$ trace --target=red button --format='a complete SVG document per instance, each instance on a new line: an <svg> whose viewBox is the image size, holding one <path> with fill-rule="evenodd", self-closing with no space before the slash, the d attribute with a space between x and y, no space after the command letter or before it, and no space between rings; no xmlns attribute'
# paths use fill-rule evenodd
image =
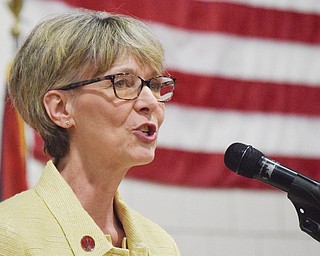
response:
<svg viewBox="0 0 320 256"><path fill-rule="evenodd" d="M81 240L81 245L83 249L84 250L88 252L89 252L93 251L95 247L95 243L94 239L90 236L84 236Z"/></svg>

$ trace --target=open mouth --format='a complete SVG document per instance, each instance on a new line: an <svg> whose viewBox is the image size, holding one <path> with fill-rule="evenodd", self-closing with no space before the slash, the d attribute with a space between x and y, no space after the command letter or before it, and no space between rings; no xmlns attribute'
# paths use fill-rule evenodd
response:
<svg viewBox="0 0 320 256"><path fill-rule="evenodd" d="M147 124L143 125L138 129L147 136L151 136L155 134L156 133L156 129L155 125Z"/></svg>

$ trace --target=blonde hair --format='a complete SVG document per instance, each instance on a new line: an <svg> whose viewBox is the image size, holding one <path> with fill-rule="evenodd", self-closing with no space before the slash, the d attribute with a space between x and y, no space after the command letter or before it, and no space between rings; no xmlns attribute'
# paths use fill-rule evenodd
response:
<svg viewBox="0 0 320 256"><path fill-rule="evenodd" d="M63 85L81 80L85 75L94 77L110 69L115 61L128 55L132 56L142 65L148 66L160 73L164 70L163 63L164 54L162 46L146 28L144 24L133 18L123 15L82 10L77 10L72 12L62 14L40 22L32 31L18 51L12 65L8 85L8 89L14 105L18 110L25 121L41 135L45 143L45 151L55 158L62 158L69 150L69 136L67 130L55 125L48 116L43 105L43 98L46 92L52 89L58 88Z"/></svg>

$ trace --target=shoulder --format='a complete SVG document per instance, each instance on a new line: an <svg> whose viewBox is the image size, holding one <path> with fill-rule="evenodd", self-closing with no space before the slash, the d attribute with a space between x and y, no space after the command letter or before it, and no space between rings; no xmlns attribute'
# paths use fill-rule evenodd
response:
<svg viewBox="0 0 320 256"><path fill-rule="evenodd" d="M7 232L12 231L19 235L24 236L35 230L41 230L44 224L49 223L51 218L53 218L52 215L43 200L37 194L34 189L31 189L16 195L0 203L0 228L6 228Z"/></svg>
<svg viewBox="0 0 320 256"><path fill-rule="evenodd" d="M24 236L21 227L29 220L23 217L26 213L26 208L30 207L33 200L32 201L31 191L27 191L19 194L15 196L0 203L0 255L6 255L10 256L17 255L25 255Z"/></svg>
<svg viewBox="0 0 320 256"><path fill-rule="evenodd" d="M45 211L46 207L42 201L33 189L31 189L16 195L0 203L0 227L4 228L10 226L12 230L21 229L31 224L36 217L40 214Z"/></svg>
<svg viewBox="0 0 320 256"><path fill-rule="evenodd" d="M150 219L146 217L134 210L130 207L123 201L118 192L115 197L115 203L118 215L123 224L126 231L126 235L128 239L135 244L138 245L138 244L146 246L150 251L150 255L180 256L180 254L177 245L171 235L156 223Z"/></svg>
<svg viewBox="0 0 320 256"><path fill-rule="evenodd" d="M16 230L17 227L11 226L10 224L6 223L0 223L0 255L3 256L11 256L22 255L26 255L24 243L23 238Z"/></svg>
<svg viewBox="0 0 320 256"><path fill-rule="evenodd" d="M16 195L0 203L0 224L3 228L4 225L9 225L16 230L20 230L23 235L30 234L31 231L35 231L40 232L48 226L54 227L56 222L55 219L47 205L41 197L37 193L34 189L30 189L26 191Z"/></svg>
<svg viewBox="0 0 320 256"><path fill-rule="evenodd" d="M29 207L31 202L35 200L31 200L36 196L32 194L35 193L31 190L27 190L8 199L0 203L0 218L5 218L17 213L22 210L21 208Z"/></svg>
<svg viewBox="0 0 320 256"><path fill-rule="evenodd" d="M158 255L163 255L160 253L164 253L164 255L180 255L178 247L172 236L165 230L159 225L150 219L131 209L131 213L136 221L139 225L139 232L143 234L145 241L153 254Z"/></svg>
<svg viewBox="0 0 320 256"><path fill-rule="evenodd" d="M153 233L155 232L164 236L168 238L169 239L171 239L171 236L159 225L152 220L144 216L138 212L134 210L131 210L131 213L139 224L139 226L144 232L149 233Z"/></svg>
<svg viewBox="0 0 320 256"><path fill-rule="evenodd" d="M67 243L64 235L59 224L44 201L37 193L34 189L30 189L0 203L0 256L33 255L70 255L70 249Z"/></svg>
<svg viewBox="0 0 320 256"><path fill-rule="evenodd" d="M6 219L6 220L18 218L25 216L29 214L34 213L34 210L36 207L41 205L39 198L33 189L30 189L14 196L0 203L0 219Z"/></svg>

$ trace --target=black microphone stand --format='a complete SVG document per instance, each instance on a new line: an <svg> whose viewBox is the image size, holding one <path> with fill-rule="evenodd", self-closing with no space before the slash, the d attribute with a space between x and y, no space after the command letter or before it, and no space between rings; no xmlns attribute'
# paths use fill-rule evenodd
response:
<svg viewBox="0 0 320 256"><path fill-rule="evenodd" d="M288 191L288 197L294 205L296 210L298 214L299 222L300 229L308 234L320 243L320 185L313 180L300 174L297 174L292 183Z"/></svg>

